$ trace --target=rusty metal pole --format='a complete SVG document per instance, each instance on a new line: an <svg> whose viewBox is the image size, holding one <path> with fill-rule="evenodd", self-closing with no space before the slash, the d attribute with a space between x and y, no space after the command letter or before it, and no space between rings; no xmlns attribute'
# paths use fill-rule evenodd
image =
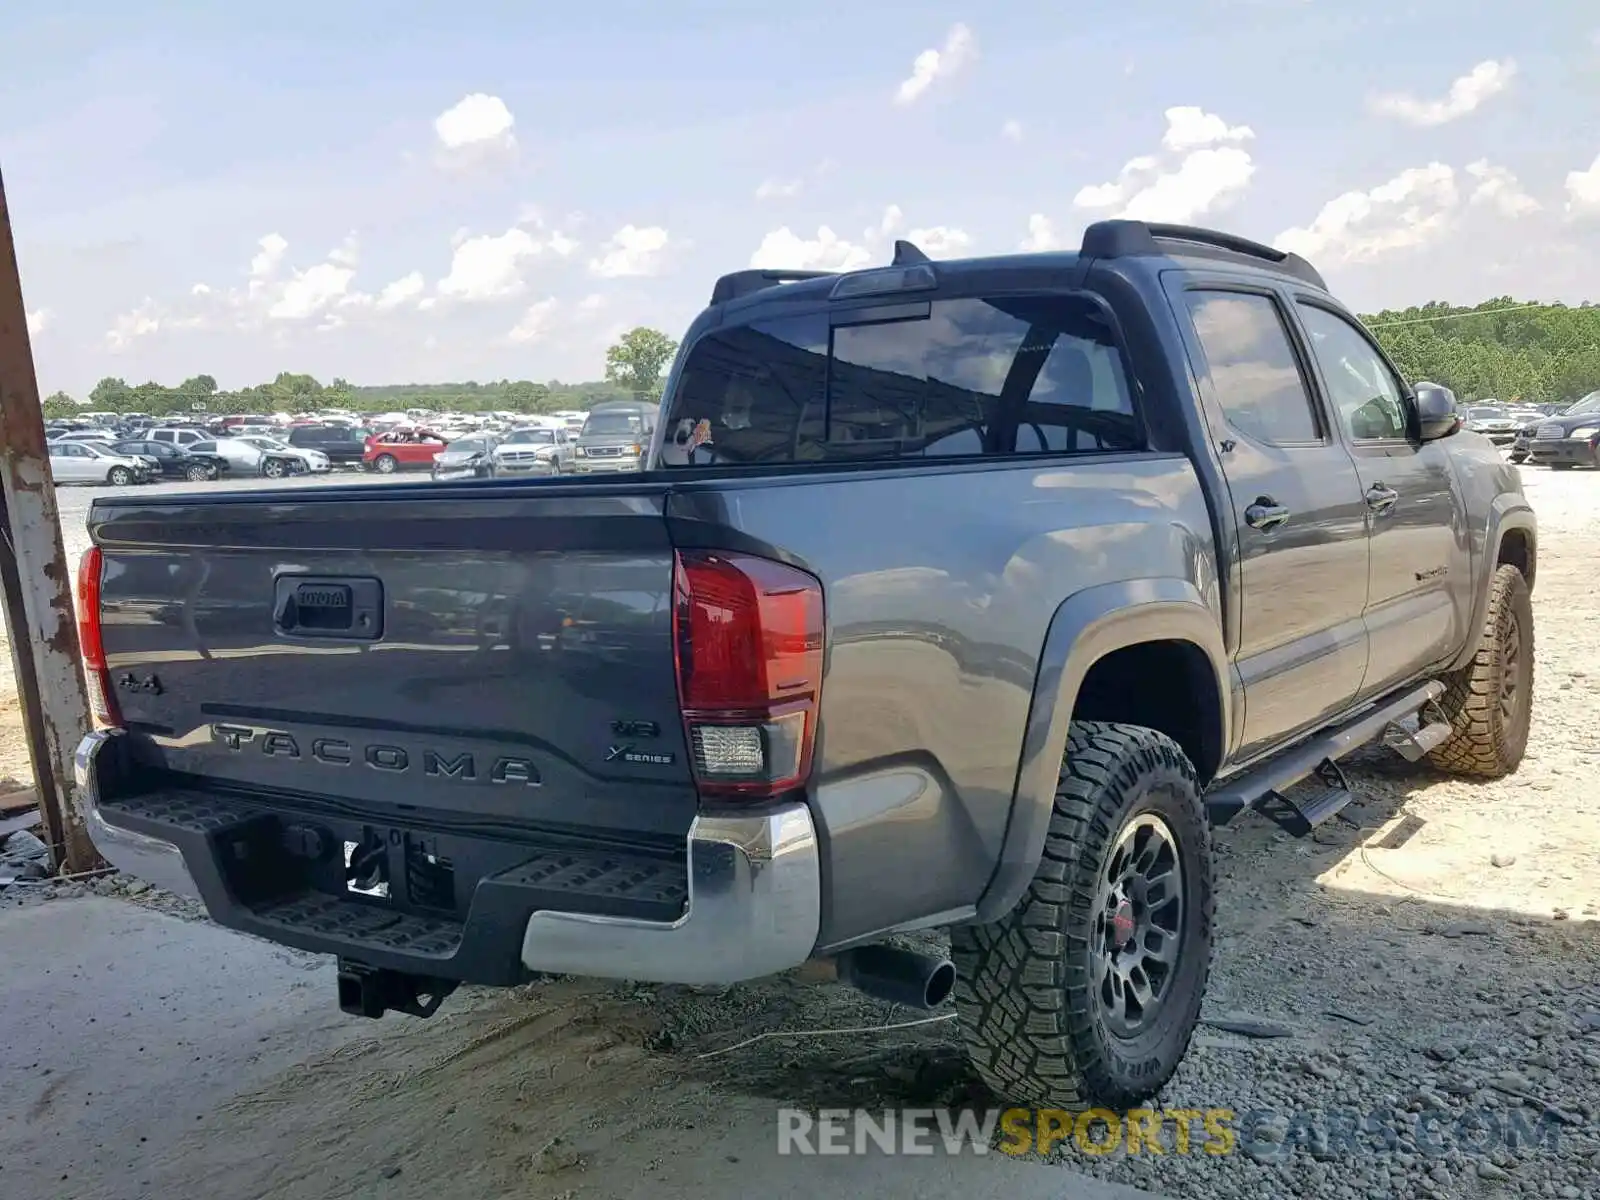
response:
<svg viewBox="0 0 1600 1200"><path fill-rule="evenodd" d="M74 791L72 755L90 724L85 684L82 676L70 571L62 540L8 206L0 174L0 536L0 587L44 829L54 862L69 871L88 870L100 865Z"/></svg>

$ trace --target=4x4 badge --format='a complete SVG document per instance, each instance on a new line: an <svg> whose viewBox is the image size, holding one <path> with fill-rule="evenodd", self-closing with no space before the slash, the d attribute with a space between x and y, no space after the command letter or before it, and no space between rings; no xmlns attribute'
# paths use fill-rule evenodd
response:
<svg viewBox="0 0 1600 1200"><path fill-rule="evenodd" d="M605 757L606 762L621 761L631 763L659 765L670 765L675 762L675 754L668 752L647 752L635 750L631 744L611 745Z"/></svg>

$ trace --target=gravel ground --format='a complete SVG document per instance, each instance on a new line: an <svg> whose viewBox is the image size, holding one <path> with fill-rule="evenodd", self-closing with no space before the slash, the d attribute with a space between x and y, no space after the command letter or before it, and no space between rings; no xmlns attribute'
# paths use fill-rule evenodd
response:
<svg viewBox="0 0 1600 1200"><path fill-rule="evenodd" d="M1600 480L1592 472L1524 472L1541 524L1535 724L1527 760L1514 778L1487 784L1449 779L1372 748L1347 763L1361 801L1303 843L1252 817L1218 834L1218 947L1203 1031L1157 1109L1230 1109L1236 1141L1229 1154L1204 1154L1198 1122L1187 1154L1164 1126L1164 1153L1089 1155L1068 1142L1054 1156L1076 1169L1176 1198L1600 1196L1600 811L1584 799L1600 757L1600 603L1594 583L1600 555ZM387 1162L401 1127L420 1137L445 1127L485 1184L535 1179L549 1164L526 1153L528 1137L593 1143L599 1129L626 1142L646 1129L693 1129L713 1111L988 1104L967 1080L950 1021L864 1035L776 1037L729 1049L757 1033L829 1030L904 1021L918 1015L791 976L723 991L552 982L509 993L465 993L450 1006L459 1016L384 1026L382 1039L298 1068L219 1113L208 1134L172 1148L156 1181L189 1194L244 1195L252 1163L270 1157L293 1177L274 1195L316 1197L337 1149L339 1170ZM89 888L194 917L195 906L113 878L10 889L1 906ZM572 1195L606 1195L603 1174L594 1174Z"/></svg>

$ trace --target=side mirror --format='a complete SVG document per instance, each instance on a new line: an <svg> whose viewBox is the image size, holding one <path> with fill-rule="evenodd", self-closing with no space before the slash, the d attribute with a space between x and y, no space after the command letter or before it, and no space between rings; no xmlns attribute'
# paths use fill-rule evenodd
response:
<svg viewBox="0 0 1600 1200"><path fill-rule="evenodd" d="M1437 384L1422 382L1414 387L1414 402L1418 417L1420 438L1425 442L1441 439L1457 432L1461 424L1455 396L1451 390Z"/></svg>

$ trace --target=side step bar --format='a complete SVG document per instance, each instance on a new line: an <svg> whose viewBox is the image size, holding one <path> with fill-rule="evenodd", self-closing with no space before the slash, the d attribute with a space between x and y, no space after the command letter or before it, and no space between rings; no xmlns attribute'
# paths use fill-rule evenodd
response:
<svg viewBox="0 0 1600 1200"><path fill-rule="evenodd" d="M1391 740L1391 727L1433 706L1445 688L1439 681L1431 681L1382 701L1312 738L1213 786L1204 797L1211 824L1224 826L1245 809L1258 808L1287 828L1306 831L1332 816L1351 799L1337 761L1380 736L1414 762L1449 736L1448 724L1439 735L1437 719L1426 724L1415 734L1405 734L1411 745L1404 747ZM1323 777L1324 791L1298 805L1286 801L1281 793L1316 772ZM1294 816L1280 812L1285 805Z"/></svg>

